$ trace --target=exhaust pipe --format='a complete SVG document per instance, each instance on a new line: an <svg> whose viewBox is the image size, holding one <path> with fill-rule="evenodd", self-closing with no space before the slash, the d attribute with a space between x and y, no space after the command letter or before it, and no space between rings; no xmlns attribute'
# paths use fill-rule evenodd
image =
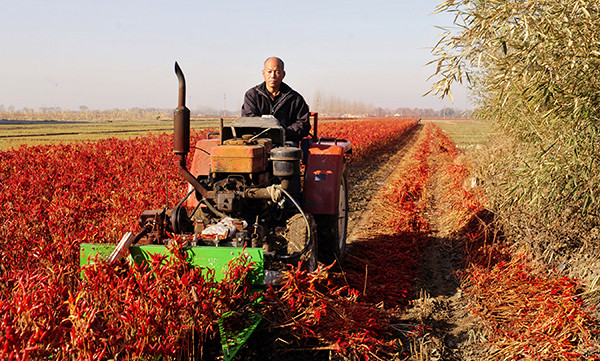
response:
<svg viewBox="0 0 600 361"><path fill-rule="evenodd" d="M208 198L208 190L198 182L198 180L188 171L186 163L186 157L189 152L190 134L190 111L185 105L186 87L185 78L183 73L177 62L175 62L175 72L178 78L179 84L179 91L178 106L174 111L174 137L173 152L178 156L178 173L196 189L203 197Z"/></svg>
<svg viewBox="0 0 600 361"><path fill-rule="evenodd" d="M175 62L175 70L179 83L179 91L178 106L174 111L174 148L173 150L175 154L185 154L189 153L190 129L190 110L185 105L186 87L185 78L183 73L177 62Z"/></svg>

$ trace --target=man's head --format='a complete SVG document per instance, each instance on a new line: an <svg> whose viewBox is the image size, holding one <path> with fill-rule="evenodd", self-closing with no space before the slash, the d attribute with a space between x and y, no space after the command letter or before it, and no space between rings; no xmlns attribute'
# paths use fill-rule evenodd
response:
<svg viewBox="0 0 600 361"><path fill-rule="evenodd" d="M264 68L262 72L266 85L268 91L273 95L277 95L280 86L285 76L284 65L283 61L276 57L271 57L266 60L264 64Z"/></svg>

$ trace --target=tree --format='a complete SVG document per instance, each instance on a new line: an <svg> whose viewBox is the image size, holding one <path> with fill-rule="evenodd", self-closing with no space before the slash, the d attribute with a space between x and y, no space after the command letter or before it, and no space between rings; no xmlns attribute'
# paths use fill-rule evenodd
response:
<svg viewBox="0 0 600 361"><path fill-rule="evenodd" d="M600 3L596 0L490 0L486 1L448 0L438 6L437 12L454 13L456 29L447 29L433 51L436 69L432 77L439 78L429 91L441 97L452 97L451 87L454 82L467 82L473 94L477 115L494 121L498 128L518 142L526 154L510 182L508 204L523 204L557 214L567 209L584 218L600 213L600 203L596 198L600 191L600 179L596 176L599 170L600 154L597 150L600 114Z"/></svg>

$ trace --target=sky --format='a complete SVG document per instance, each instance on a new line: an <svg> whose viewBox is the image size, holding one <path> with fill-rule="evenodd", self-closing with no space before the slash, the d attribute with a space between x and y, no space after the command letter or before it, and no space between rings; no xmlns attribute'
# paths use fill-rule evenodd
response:
<svg viewBox="0 0 600 361"><path fill-rule="evenodd" d="M390 109L402 107L440 109L447 107L470 109L465 88L453 88L454 102L424 95L434 83L429 78L436 68L425 64L433 59L431 48L438 42L441 31L435 26L452 26L452 17L448 14L433 14L439 0L346 1L312 0L303 1L241 0L3 0L0 5L0 105L17 109L48 107L77 110L83 105L90 109L177 108L178 84L173 65L177 61L184 72L187 86L186 106L192 110L204 107L234 111L240 108L246 90L263 81L261 72L265 58L276 55L284 60L286 75L284 82L302 94L309 104L318 94Z"/></svg>

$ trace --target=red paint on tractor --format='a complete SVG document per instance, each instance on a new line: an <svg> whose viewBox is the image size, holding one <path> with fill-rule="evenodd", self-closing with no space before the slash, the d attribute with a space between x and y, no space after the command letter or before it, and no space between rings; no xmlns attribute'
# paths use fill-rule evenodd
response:
<svg viewBox="0 0 600 361"><path fill-rule="evenodd" d="M315 143L310 146L308 150L308 156L305 174L304 208L305 212L313 214L334 214L338 204L339 199L339 185L342 167L344 159L344 147L332 144L321 144Z"/></svg>

